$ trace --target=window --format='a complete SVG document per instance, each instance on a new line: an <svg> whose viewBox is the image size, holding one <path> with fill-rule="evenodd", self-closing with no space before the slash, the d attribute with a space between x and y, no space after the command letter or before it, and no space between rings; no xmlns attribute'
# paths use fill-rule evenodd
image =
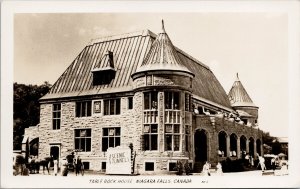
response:
<svg viewBox="0 0 300 189"><path fill-rule="evenodd" d="M144 125L144 150L157 150L158 142L158 125L156 124L152 124L150 125Z"/></svg>
<svg viewBox="0 0 300 189"><path fill-rule="evenodd" d="M90 152L91 150L91 129L75 129L75 150L77 150L85 152Z"/></svg>
<svg viewBox="0 0 300 189"><path fill-rule="evenodd" d="M186 93L185 96L185 111L192 111L192 107L191 106L192 102L191 95Z"/></svg>
<svg viewBox="0 0 300 189"><path fill-rule="evenodd" d="M102 162L101 164L101 168L102 172L105 172L106 170L106 162Z"/></svg>
<svg viewBox="0 0 300 189"><path fill-rule="evenodd" d="M53 115L52 113L53 118L52 122L53 130L58 130L60 129L61 121L61 104L53 104L53 109L52 111Z"/></svg>
<svg viewBox="0 0 300 189"><path fill-rule="evenodd" d="M144 95L144 108L145 110L152 109L157 109L158 105L157 100L158 92L154 91L152 92L145 92Z"/></svg>
<svg viewBox="0 0 300 189"><path fill-rule="evenodd" d="M133 109L133 97L128 97L128 109Z"/></svg>
<svg viewBox="0 0 300 189"><path fill-rule="evenodd" d="M170 124L166 124L165 127L165 150L168 151L179 151L180 143L180 125L178 124L173 124L175 125Z"/></svg>
<svg viewBox="0 0 300 189"><path fill-rule="evenodd" d="M178 163L174 162L169 162L169 171L176 171L177 167L176 164Z"/></svg>
<svg viewBox="0 0 300 189"><path fill-rule="evenodd" d="M154 162L145 162L145 171L154 171Z"/></svg>
<svg viewBox="0 0 300 189"><path fill-rule="evenodd" d="M110 147L113 147L120 146L120 143L121 131L120 127L115 127L117 128L103 128L102 145L102 151L108 151L106 150Z"/></svg>
<svg viewBox="0 0 300 189"><path fill-rule="evenodd" d="M179 92L165 92L165 109L177 109L181 108L178 106L180 105Z"/></svg>
<svg viewBox="0 0 300 189"><path fill-rule="evenodd" d="M90 168L90 162L83 162L83 165L85 170L89 170Z"/></svg>
<svg viewBox="0 0 300 189"><path fill-rule="evenodd" d="M76 102L76 117L87 117L91 116L91 101L84 101L80 102Z"/></svg>
<svg viewBox="0 0 300 189"><path fill-rule="evenodd" d="M120 100L119 98L117 99L112 99L104 100L104 115L119 115L120 113Z"/></svg>
<svg viewBox="0 0 300 189"><path fill-rule="evenodd" d="M94 101L93 104L94 102L93 108L93 112L94 114L98 114L101 113L101 101Z"/></svg>

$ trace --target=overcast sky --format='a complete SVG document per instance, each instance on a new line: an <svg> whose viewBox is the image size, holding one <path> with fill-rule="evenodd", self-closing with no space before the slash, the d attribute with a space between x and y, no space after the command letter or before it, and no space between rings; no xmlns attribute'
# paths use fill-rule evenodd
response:
<svg viewBox="0 0 300 189"><path fill-rule="evenodd" d="M155 33L160 31L162 18L164 19L166 31L174 45L178 47L210 67L228 94L238 72L242 83L255 104L259 107L259 119L260 129L269 132L275 136L288 136L288 25L288 19L287 14L281 13L176 13L169 14L149 13L90 14L16 14L14 18L14 82L29 84L42 84L45 80L54 83L91 39L111 35L126 33L144 29L148 29Z"/></svg>

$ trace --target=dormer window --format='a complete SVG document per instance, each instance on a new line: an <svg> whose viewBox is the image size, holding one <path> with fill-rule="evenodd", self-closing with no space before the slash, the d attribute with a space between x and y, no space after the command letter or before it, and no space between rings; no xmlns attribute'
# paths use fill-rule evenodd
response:
<svg viewBox="0 0 300 189"><path fill-rule="evenodd" d="M113 52L109 51L107 51L103 57L101 59L99 63L95 65L93 69L91 70L93 74L93 85L97 85L108 84L114 79L116 70L115 72L113 57Z"/></svg>

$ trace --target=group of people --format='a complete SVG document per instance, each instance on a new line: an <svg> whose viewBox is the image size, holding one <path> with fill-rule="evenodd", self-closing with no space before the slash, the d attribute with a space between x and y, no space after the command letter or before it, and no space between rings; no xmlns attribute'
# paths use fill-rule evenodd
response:
<svg viewBox="0 0 300 189"><path fill-rule="evenodd" d="M211 169L211 165L207 160L203 166L202 174L205 176L211 176L210 169ZM216 175L220 176L223 175L222 166L220 162L218 162L216 168Z"/></svg>
<svg viewBox="0 0 300 189"><path fill-rule="evenodd" d="M63 158L61 163L62 167L62 176L67 176L68 172L71 166L71 169L75 169L75 172L76 176L80 174L84 175L84 168L83 163L80 157L80 156L75 157L73 151L72 154L67 156L65 157L67 158Z"/></svg>

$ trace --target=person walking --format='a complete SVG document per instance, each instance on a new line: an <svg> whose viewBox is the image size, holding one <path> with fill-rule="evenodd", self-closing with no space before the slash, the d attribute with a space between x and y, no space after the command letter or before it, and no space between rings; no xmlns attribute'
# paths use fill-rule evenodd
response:
<svg viewBox="0 0 300 189"><path fill-rule="evenodd" d="M82 174L82 162L80 158L80 156L78 156L76 160L76 177L78 173L79 175L80 171Z"/></svg>
<svg viewBox="0 0 300 189"><path fill-rule="evenodd" d="M221 175L219 176L223 175L222 166L220 162L219 161L216 167L217 169L216 173L217 171L217 175Z"/></svg>
<svg viewBox="0 0 300 189"><path fill-rule="evenodd" d="M54 165L54 175L57 176L58 170L58 160L56 159L53 161Z"/></svg>
<svg viewBox="0 0 300 189"><path fill-rule="evenodd" d="M264 172L264 171L266 168L265 163L265 159L261 156L259 156L259 164L261 167L262 172Z"/></svg>

